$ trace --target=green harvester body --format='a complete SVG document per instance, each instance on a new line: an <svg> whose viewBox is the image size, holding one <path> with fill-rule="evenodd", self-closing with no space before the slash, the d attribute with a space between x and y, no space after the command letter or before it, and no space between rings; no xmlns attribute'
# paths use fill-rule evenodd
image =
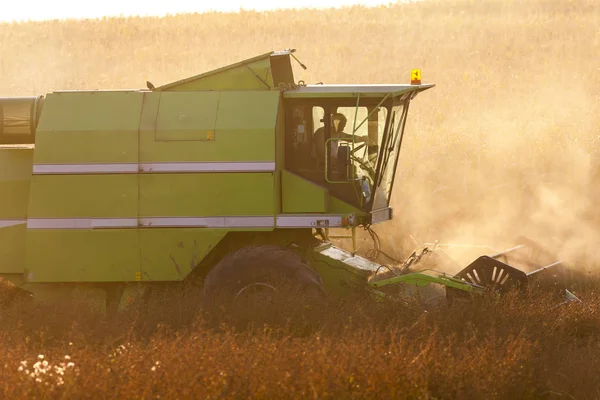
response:
<svg viewBox="0 0 600 400"><path fill-rule="evenodd" d="M433 282L467 291L475 291L477 286L449 277L416 273L369 285L369 280L382 265L333 245L326 235L330 229L342 229L354 238L357 229L392 220L390 197L409 104L416 95L434 85L417 83L398 85L295 85L292 69L293 50L268 53L170 84L141 90L95 90L55 91L39 97L0 98L0 276L37 296L65 292L66 288L100 289L108 299L112 287L126 288L118 293L120 303L135 288L153 283L183 281L194 275L204 276L221 257L246 244L276 244L296 249L321 276L328 291L342 296L365 287L375 293L377 287L392 283L427 284ZM331 132L340 113L347 118L351 139L336 141ZM319 143L312 134L322 125L324 136ZM316 241L315 231L325 236Z"/></svg>

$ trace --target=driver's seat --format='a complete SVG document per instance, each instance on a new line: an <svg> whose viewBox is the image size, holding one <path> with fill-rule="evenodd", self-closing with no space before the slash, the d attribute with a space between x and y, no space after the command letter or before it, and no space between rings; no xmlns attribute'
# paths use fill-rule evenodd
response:
<svg viewBox="0 0 600 400"><path fill-rule="evenodd" d="M336 163L337 174L337 179L345 181L349 179L349 175L348 166L350 158L350 146L346 145L339 145L338 148Z"/></svg>
<svg viewBox="0 0 600 400"><path fill-rule="evenodd" d="M316 158L317 168L323 170L324 170L325 148L325 144L324 125L315 131L313 135L312 142L312 157Z"/></svg>

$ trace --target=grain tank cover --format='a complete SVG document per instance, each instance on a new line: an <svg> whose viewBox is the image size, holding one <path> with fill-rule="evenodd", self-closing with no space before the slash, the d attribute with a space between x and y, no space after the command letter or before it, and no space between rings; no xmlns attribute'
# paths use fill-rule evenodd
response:
<svg viewBox="0 0 600 400"><path fill-rule="evenodd" d="M159 91L192 91L215 90L268 90L277 89L281 86L294 85L294 77L290 58L295 50L290 49L279 51L273 51L194 76L155 88Z"/></svg>
<svg viewBox="0 0 600 400"><path fill-rule="evenodd" d="M43 103L43 96L38 96L34 97L18 97L0 98L0 144L33 144L36 130Z"/></svg>

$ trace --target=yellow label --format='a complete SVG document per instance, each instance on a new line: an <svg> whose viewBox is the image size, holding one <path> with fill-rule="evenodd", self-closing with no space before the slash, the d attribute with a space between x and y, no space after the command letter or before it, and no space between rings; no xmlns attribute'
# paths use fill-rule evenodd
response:
<svg viewBox="0 0 600 400"><path fill-rule="evenodd" d="M210 130L208 131L207 132L207 139L209 140L213 140L213 132L214 131Z"/></svg>
<svg viewBox="0 0 600 400"><path fill-rule="evenodd" d="M137 271L139 272L136 272L136 280L139 281L141 280L141 272Z"/></svg>
<svg viewBox="0 0 600 400"><path fill-rule="evenodd" d="M419 69L415 69L411 71L411 81L420 81L421 79L421 72Z"/></svg>

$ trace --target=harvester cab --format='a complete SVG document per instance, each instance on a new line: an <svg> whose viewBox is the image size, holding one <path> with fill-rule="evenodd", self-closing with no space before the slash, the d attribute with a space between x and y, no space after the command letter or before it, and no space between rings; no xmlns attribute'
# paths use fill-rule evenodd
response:
<svg viewBox="0 0 600 400"><path fill-rule="evenodd" d="M286 105L286 166L289 171L327 189L332 195L366 213L374 213L381 216L374 223L391 218L389 205L397 162L404 131L409 102L420 92L434 86L429 85L307 85L285 93Z"/></svg>

